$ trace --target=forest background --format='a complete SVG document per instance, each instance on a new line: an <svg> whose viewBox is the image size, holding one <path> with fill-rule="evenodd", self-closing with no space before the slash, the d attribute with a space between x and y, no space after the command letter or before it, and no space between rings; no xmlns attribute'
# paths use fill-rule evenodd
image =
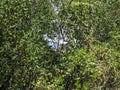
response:
<svg viewBox="0 0 120 90"><path fill-rule="evenodd" d="M0 0L0 90L118 90L120 87L120 0Z"/></svg>

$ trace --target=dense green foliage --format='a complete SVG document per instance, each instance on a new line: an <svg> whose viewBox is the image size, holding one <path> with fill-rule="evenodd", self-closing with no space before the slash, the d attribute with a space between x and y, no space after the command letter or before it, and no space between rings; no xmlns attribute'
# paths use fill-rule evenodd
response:
<svg viewBox="0 0 120 90"><path fill-rule="evenodd" d="M0 0L0 90L116 90L120 89L120 0ZM53 46L47 45L51 43L48 38L52 40ZM54 41L56 37L57 42ZM63 44L61 44L61 39ZM55 45L57 47L52 47ZM47 40L44 39L47 38Z"/></svg>

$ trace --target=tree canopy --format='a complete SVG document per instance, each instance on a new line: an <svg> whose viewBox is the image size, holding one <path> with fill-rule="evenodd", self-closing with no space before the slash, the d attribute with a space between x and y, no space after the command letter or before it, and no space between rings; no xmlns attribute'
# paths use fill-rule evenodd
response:
<svg viewBox="0 0 120 90"><path fill-rule="evenodd" d="M0 0L0 62L0 90L116 90L120 89L120 0Z"/></svg>

